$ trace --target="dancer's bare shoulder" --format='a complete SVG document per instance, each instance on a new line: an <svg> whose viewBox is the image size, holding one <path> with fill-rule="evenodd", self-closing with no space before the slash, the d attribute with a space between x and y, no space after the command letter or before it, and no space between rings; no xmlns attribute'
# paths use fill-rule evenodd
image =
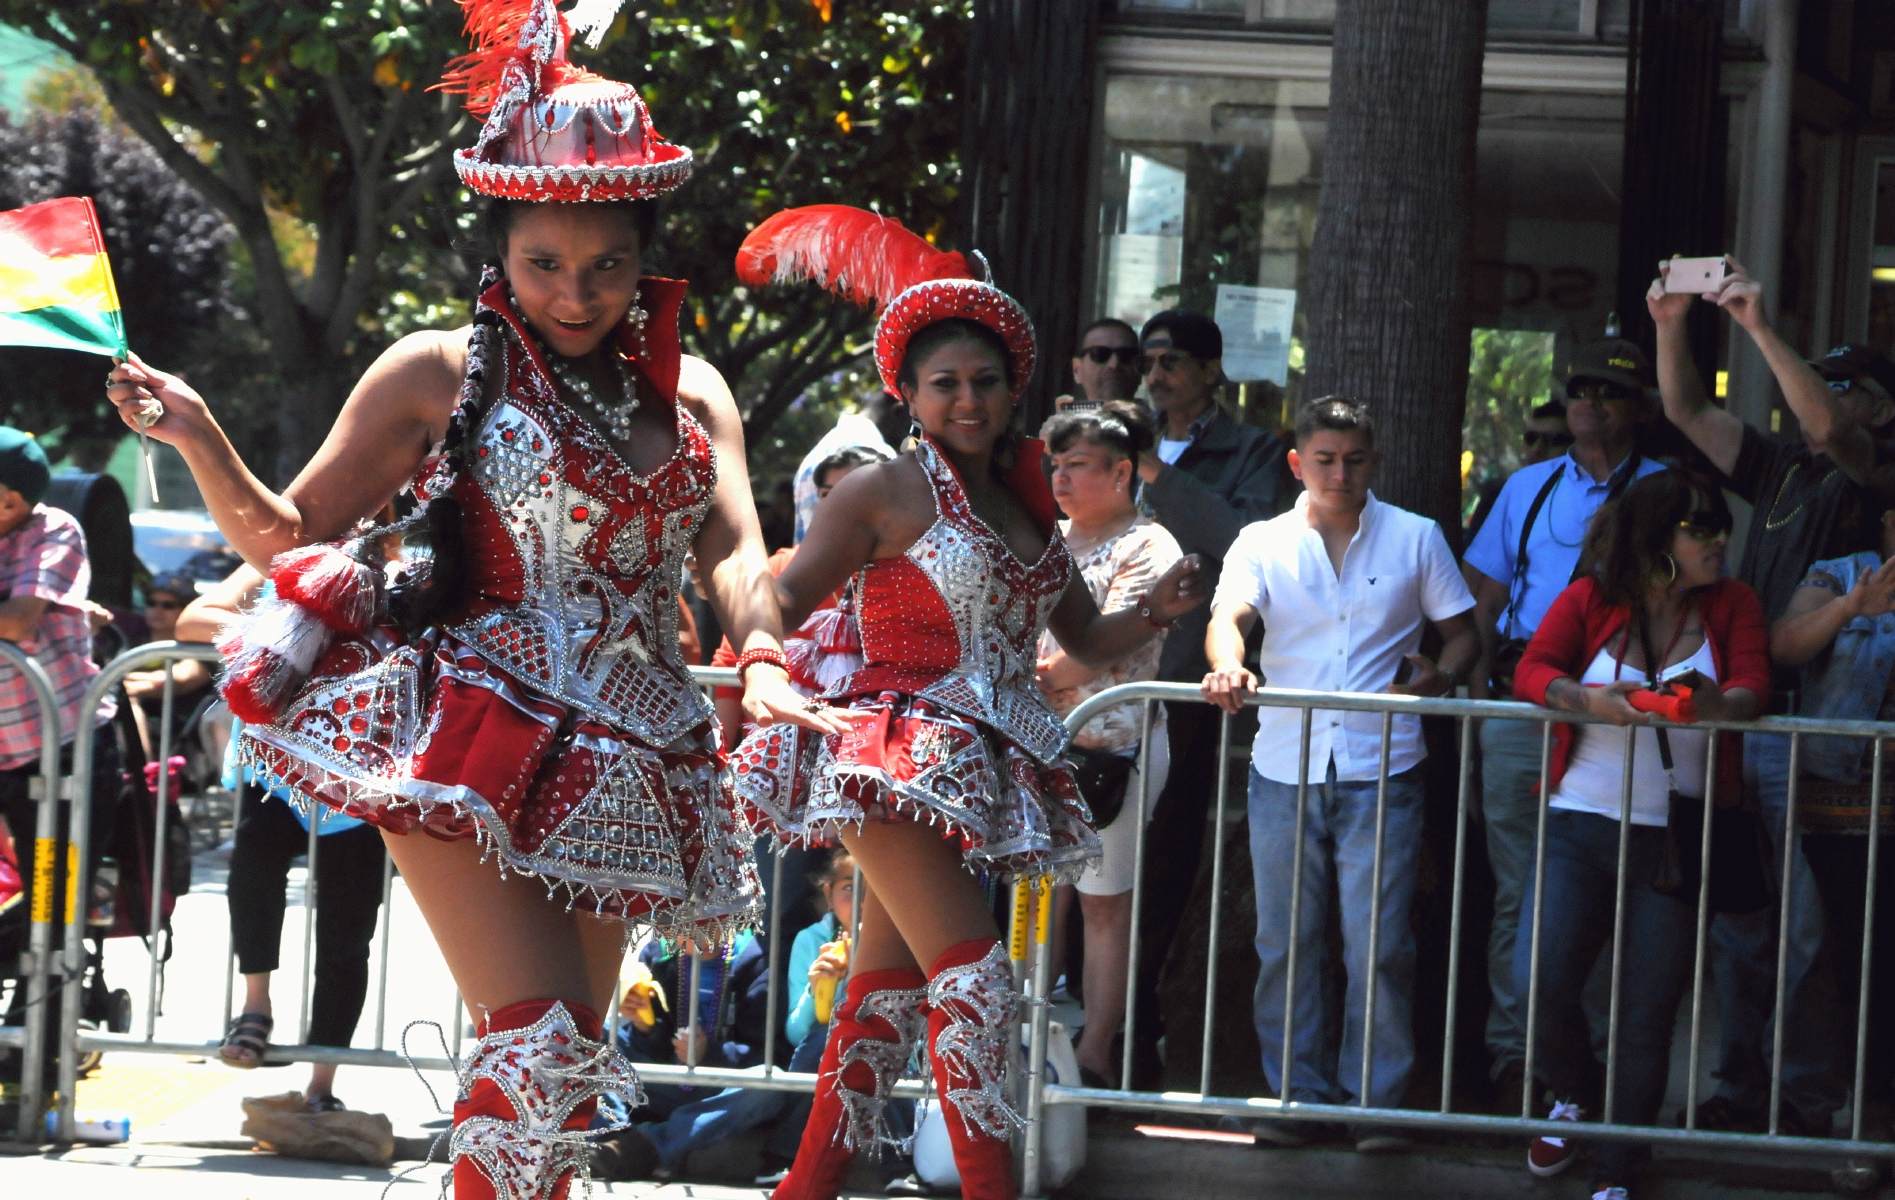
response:
<svg viewBox="0 0 1895 1200"><path fill-rule="evenodd" d="M730 388L718 369L703 359L684 354L680 359L677 400L715 437L722 430L741 429L741 416Z"/></svg>
<svg viewBox="0 0 1895 1200"><path fill-rule="evenodd" d="M444 426L458 397L466 371L472 325L452 330L423 330L408 334L389 347L363 376L361 389L373 388L378 401L407 408L431 425Z"/></svg>

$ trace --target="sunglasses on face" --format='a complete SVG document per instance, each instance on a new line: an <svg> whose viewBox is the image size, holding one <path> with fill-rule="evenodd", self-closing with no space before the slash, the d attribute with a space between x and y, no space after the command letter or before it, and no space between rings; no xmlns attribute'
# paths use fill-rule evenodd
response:
<svg viewBox="0 0 1895 1200"><path fill-rule="evenodd" d="M180 610L183 606L181 602L173 599L164 599L154 598L147 601L146 608L170 611Z"/></svg>
<svg viewBox="0 0 1895 1200"><path fill-rule="evenodd" d="M1119 366L1127 366L1139 361L1141 351L1136 347L1115 347L1091 346L1082 348L1080 355L1096 365L1102 365L1115 360Z"/></svg>
<svg viewBox="0 0 1895 1200"><path fill-rule="evenodd" d="M1142 371L1146 376L1161 371L1168 374L1177 371L1184 363L1193 357L1189 354L1177 351L1168 351L1156 354L1145 354L1142 359Z"/></svg>
<svg viewBox="0 0 1895 1200"><path fill-rule="evenodd" d="M1575 440L1570 433L1529 430L1523 434L1523 441L1529 447L1536 447L1543 444L1557 448L1571 445Z"/></svg>
<svg viewBox="0 0 1895 1200"><path fill-rule="evenodd" d="M1697 541L1708 542L1729 534L1732 529L1732 519L1727 515L1707 510L1693 511L1685 520L1679 522L1678 528Z"/></svg>
<svg viewBox="0 0 1895 1200"><path fill-rule="evenodd" d="M1853 379L1843 379L1841 380L1825 380L1826 387L1838 397L1845 395L1856 386Z"/></svg>
<svg viewBox="0 0 1895 1200"><path fill-rule="evenodd" d="M1568 399L1598 402L1630 399L1630 393L1625 389L1617 385L1608 383L1589 383L1567 387Z"/></svg>

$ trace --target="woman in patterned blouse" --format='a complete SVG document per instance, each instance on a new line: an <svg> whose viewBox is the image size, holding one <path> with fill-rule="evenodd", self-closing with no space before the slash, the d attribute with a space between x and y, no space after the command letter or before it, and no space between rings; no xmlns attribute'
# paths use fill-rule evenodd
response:
<svg viewBox="0 0 1895 1200"><path fill-rule="evenodd" d="M1134 463L1155 443L1149 417L1135 404L1115 400L1098 407L1065 411L1049 420L1042 431L1052 469L1052 493L1066 516L1060 528L1085 584L1102 614L1132 607L1183 554L1170 532L1140 515L1134 501ZM1116 818L1099 827L1103 857L1075 883L1085 927L1083 993L1088 1020L1075 1052L1086 1086L1111 1087L1111 1043L1124 1014L1137 817L1132 814L1163 789L1169 767L1161 707L1152 735L1150 780L1134 770L1123 786L1126 803ZM1162 639L1155 629L1143 645L1110 666L1095 670L1066 655L1049 629L1041 639L1037 679L1050 705L1062 717L1093 695L1119 684L1156 679ZM1137 756L1140 738L1140 706L1127 704L1093 718L1072 738L1076 754ZM1074 888L1062 887L1055 901L1062 928Z"/></svg>

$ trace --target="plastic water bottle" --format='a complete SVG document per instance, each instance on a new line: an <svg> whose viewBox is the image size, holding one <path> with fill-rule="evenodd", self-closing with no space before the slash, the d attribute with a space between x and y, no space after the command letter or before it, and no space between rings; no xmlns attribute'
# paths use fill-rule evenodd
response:
<svg viewBox="0 0 1895 1200"><path fill-rule="evenodd" d="M92 1143L117 1143L129 1141L131 1133L132 1118L129 1113L99 1110L74 1113L75 1137L81 1141ZM57 1135L57 1110L49 1110L46 1115L46 1132L49 1139Z"/></svg>

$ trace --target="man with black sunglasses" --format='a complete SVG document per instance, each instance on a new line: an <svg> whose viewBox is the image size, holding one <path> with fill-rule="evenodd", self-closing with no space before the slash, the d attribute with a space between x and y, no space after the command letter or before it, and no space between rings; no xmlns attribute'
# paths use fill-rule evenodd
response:
<svg viewBox="0 0 1895 1200"><path fill-rule="evenodd" d="M1063 410L1076 402L1104 403L1108 401L1133 399L1140 380L1140 350L1137 332L1127 323L1116 318L1104 317L1094 321L1083 330L1071 363L1073 377L1079 394L1058 396L1055 401L1056 409Z"/></svg>
<svg viewBox="0 0 1895 1200"><path fill-rule="evenodd" d="M1226 552L1246 525L1274 517L1295 500L1295 486L1281 482L1288 444L1281 436L1241 423L1218 404L1223 340L1218 324L1201 313L1171 309L1148 319L1140 335L1145 383L1160 423L1157 450L1139 456L1140 501L1188 554L1199 555L1207 589L1214 594ZM1171 942L1179 930L1199 866L1206 814L1216 788L1219 714L1202 703L1166 705L1172 770L1149 819L1145 859L1134 1082L1139 1087L1155 1086L1156 1046L1161 1029L1157 984ZM1210 615L1206 605L1176 621L1161 650L1159 680L1199 683L1209 671L1204 642Z"/></svg>
<svg viewBox="0 0 1895 1200"><path fill-rule="evenodd" d="M1895 365L1867 348L1844 346L1809 364L1769 326L1760 286L1735 259L1727 259L1729 273L1717 292L1703 297L1728 313L1762 352L1799 426L1801 438L1780 441L1719 407L1707 396L1689 348L1684 324L1696 294L1665 292L1666 262L1646 295L1656 325L1660 390L1667 416L1723 473L1723 484L1755 507L1735 577L1756 590L1771 623L1782 617L1812 565L1878 546L1880 513L1895 502L1895 460L1888 440L1895 432ZM1742 1130L1767 1128L1778 954L1776 909L1749 917L1719 914L1711 926L1721 1023L1720 1089L1699 1108L1698 1127ZM1786 964L1781 1127L1785 1133L1827 1134L1832 1114L1846 1099L1839 1001L1819 952L1825 926L1821 899L1801 849L1792 860L1792 913ZM1788 738L1753 734L1743 739L1746 788L1755 790L1776 846L1771 862L1781 863L1789 780ZM1775 665L1768 714L1794 713L1799 669Z"/></svg>

